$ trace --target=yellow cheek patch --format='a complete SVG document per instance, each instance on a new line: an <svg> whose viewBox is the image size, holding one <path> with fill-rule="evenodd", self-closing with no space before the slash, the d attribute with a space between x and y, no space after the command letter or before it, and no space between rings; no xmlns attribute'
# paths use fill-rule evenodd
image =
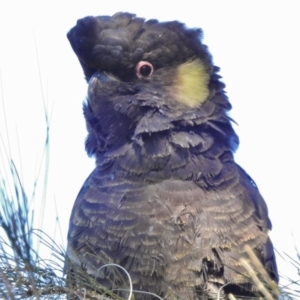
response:
<svg viewBox="0 0 300 300"><path fill-rule="evenodd" d="M183 103L191 107L195 107L201 105L207 98L209 94L209 90L208 86L209 80L209 76L203 64L200 59L197 59L180 65L177 70L175 82L175 96L178 101Z"/></svg>

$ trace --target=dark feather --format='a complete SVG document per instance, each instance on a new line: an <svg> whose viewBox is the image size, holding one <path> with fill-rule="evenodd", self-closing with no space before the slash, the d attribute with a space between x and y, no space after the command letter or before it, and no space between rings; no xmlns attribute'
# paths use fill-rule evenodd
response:
<svg viewBox="0 0 300 300"><path fill-rule="evenodd" d="M178 21L161 23L155 20L146 21L127 13L119 13L111 17L87 17L78 21L67 35L80 62L89 85L88 97L83 109L88 131L86 146L88 154L96 156L96 167L84 184L75 202L70 220L68 239L68 255L71 261L83 267L101 283L110 288L127 288L125 277L110 269L97 273L98 267L110 262L119 264L129 271L135 289L155 293L166 299L199 299L205 295L211 298L224 283L230 283L224 290L239 296L255 296L256 289L240 260L249 259L244 246L249 245L272 279L278 282L278 277L273 247L268 235L271 226L266 205L255 184L245 171L234 162L233 153L238 148L238 138L233 129L228 112L231 108L222 83L207 48L201 41L202 33L201 29L188 29ZM187 62L191 62L200 59L205 74L209 79L207 86L209 92L206 101L195 106L181 102L174 91L183 81L176 79L180 67ZM154 69L153 75L143 78L136 76L136 66L141 61L150 62ZM153 299L152 296L136 293L135 299Z"/></svg>

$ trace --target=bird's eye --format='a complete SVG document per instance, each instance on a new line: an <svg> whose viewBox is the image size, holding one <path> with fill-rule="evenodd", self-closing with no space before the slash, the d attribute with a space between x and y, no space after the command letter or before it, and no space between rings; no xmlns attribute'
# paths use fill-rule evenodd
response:
<svg viewBox="0 0 300 300"><path fill-rule="evenodd" d="M154 72L154 68L152 64L146 61L140 61L136 66L136 73L137 77L142 78L150 77L153 73Z"/></svg>

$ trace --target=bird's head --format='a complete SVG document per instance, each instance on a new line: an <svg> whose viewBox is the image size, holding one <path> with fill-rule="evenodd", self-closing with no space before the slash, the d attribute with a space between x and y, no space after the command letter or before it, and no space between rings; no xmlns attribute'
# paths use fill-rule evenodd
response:
<svg viewBox="0 0 300 300"><path fill-rule="evenodd" d="M118 13L111 16L88 17L78 20L77 25L69 31L68 38L82 66L88 85L88 98L84 105L84 112L89 133L86 143L87 152L91 155L103 152L112 147L116 147L133 140L140 140L145 136L153 135L157 133L167 135L169 131L180 131L183 127L186 132L202 127L217 132L230 142L233 149L238 142L230 123L230 119L226 113L232 108L223 90L225 85L219 81L220 77L217 73L219 69L213 65L211 56L207 48L202 42L202 29L187 29L184 24L177 21L160 23L156 20L145 20L129 13Z"/></svg>

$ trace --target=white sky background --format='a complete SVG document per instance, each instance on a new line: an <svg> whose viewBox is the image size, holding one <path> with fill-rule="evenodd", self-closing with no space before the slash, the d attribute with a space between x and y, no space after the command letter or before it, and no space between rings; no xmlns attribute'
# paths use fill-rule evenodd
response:
<svg viewBox="0 0 300 300"><path fill-rule="evenodd" d="M29 1L0 1L0 66L1 76L0 89L1 93L0 120L0 154L5 157L6 150L16 163L28 194L32 193L34 183L42 158L46 127L44 116L44 102L51 116L50 133L50 161L46 208L43 215L40 210L42 178L33 205L39 226L39 217L43 222L43 229L60 243L66 244L68 221L72 206L78 192L94 165L94 161L88 158L84 150L84 140L86 136L85 124L82 112L82 102L85 97L87 87L80 65L66 38L67 31L76 24L76 20L87 15L110 15L118 11L129 11L146 18L155 18L166 21L176 19L186 23L188 27L201 27L204 31L204 43L208 45L216 65L221 66L221 71L233 109L230 114L239 125L236 129L241 142L235 159L255 180L268 205L273 227L272 235L273 243L280 253L287 252L292 258L296 256L295 244L300 248L300 197L299 193L300 147L299 133L300 127L299 111L300 107L299 83L300 51L300 10L298 1L182 1L178 2L160 1ZM281 274L297 278L296 272L291 271L291 265L277 258ZM56 205L62 233L62 240L56 231ZM3 170L0 156L0 175ZM37 52L39 61L38 69Z"/></svg>

